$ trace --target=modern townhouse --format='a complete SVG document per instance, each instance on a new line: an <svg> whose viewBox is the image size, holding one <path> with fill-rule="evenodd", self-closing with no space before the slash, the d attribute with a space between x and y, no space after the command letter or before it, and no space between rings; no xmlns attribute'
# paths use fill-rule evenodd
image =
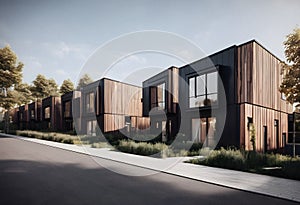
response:
<svg viewBox="0 0 300 205"><path fill-rule="evenodd" d="M81 116L73 116L73 102L76 100L74 99L80 98L81 94L79 91L71 91L61 96L61 100L62 118L62 131L66 132L73 131L74 131L75 128L74 123L75 123L74 120L77 121L75 120ZM74 107L80 109L80 107L78 106ZM79 111L75 110L74 111L78 112Z"/></svg>
<svg viewBox="0 0 300 205"><path fill-rule="evenodd" d="M97 124L102 133L108 133L122 130L130 132L145 128L149 125L149 119L142 117L142 104L141 100L142 96L142 89L136 86L105 78L103 78L81 88L81 133L85 133L89 135L96 135Z"/></svg>
<svg viewBox="0 0 300 205"><path fill-rule="evenodd" d="M28 111L28 105L26 104L27 105L23 105L19 107L18 114L18 129L22 130L27 129L28 129L29 118Z"/></svg>
<svg viewBox="0 0 300 205"><path fill-rule="evenodd" d="M42 114L41 121L40 129L42 130L57 131L61 131L62 129L62 121L61 102L61 98L59 97L53 96L49 96L49 97L42 99L42 106L41 110Z"/></svg>
<svg viewBox="0 0 300 205"><path fill-rule="evenodd" d="M143 84L143 102L144 116L151 116L151 125L166 132L164 141L172 140L177 131L183 133L189 140L199 142L211 147L218 146L233 146L249 150L251 149L250 136L250 127L254 127L256 131L256 147L260 152L282 149L285 145L288 128L288 114L292 112L293 108L285 99L278 89L282 79L281 70L281 61L256 41L253 40L240 45L235 45L180 68L170 68L147 80ZM154 113L164 109L166 117L160 120L159 116ZM179 70L178 80L172 77L173 72ZM177 130L171 127L176 123ZM164 115L160 112L160 116Z"/></svg>
<svg viewBox="0 0 300 205"><path fill-rule="evenodd" d="M33 102L29 104L28 105L28 116L29 120L28 125L28 129L33 130L38 130L40 126L42 114L41 109L42 103L39 99L38 101Z"/></svg>

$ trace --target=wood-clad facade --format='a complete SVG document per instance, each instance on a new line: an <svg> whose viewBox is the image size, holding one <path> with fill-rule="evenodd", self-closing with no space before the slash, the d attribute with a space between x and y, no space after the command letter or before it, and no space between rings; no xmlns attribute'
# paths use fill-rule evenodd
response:
<svg viewBox="0 0 300 205"><path fill-rule="evenodd" d="M151 123L150 134L158 133L162 141L169 141L173 139L178 132L179 127L180 123L179 98L179 69L175 67L170 67L164 71L150 78L143 82L143 115L150 118Z"/></svg>
<svg viewBox="0 0 300 205"><path fill-rule="evenodd" d="M26 104L27 105L23 105L19 107L18 115L18 119L19 123L18 129L23 130L28 129L29 118L28 111L28 105Z"/></svg>
<svg viewBox="0 0 300 205"><path fill-rule="evenodd" d="M33 130L37 130L39 129L42 117L42 111L41 107L42 103L41 101L36 101L29 104L28 105L28 119L29 117L28 129Z"/></svg>
<svg viewBox="0 0 300 205"><path fill-rule="evenodd" d="M62 130L62 121L61 102L61 98L59 97L51 96L42 100L42 106L41 111L42 115L41 120L41 124L40 128L41 130L60 131Z"/></svg>
<svg viewBox="0 0 300 205"><path fill-rule="evenodd" d="M248 150L252 149L249 131L251 124L256 129L256 146L257 150L263 152L271 150L279 150L284 147L288 129L287 123L288 117L288 113L292 113L292 105L283 100L282 96L278 89L282 80L281 69L281 61L275 56L254 40L240 45L235 45L192 63L179 68L179 80L177 85L172 85L172 81L168 81L170 68L157 75L146 80L143 84L143 101L144 115L148 116L152 108L160 106L151 104L157 93L151 91L151 86L159 85L162 81L166 83L166 90L175 87L178 89L178 103L179 107L174 115L169 115L172 108L172 100L170 100L168 94L165 95L166 107L161 115L165 114L168 120L174 117L178 123L178 131L184 134L190 140L200 142L212 147L216 146L221 147L234 146ZM168 139L174 135L174 130L168 129L167 125L166 134ZM151 124L156 123L163 120L156 117L151 117Z"/></svg>
<svg viewBox="0 0 300 205"><path fill-rule="evenodd" d="M251 146L249 137L249 124L252 123L255 128L257 137L256 144L257 149L261 151L280 149L284 147L286 138L288 131L288 114L293 112L293 106L284 100L282 95L278 90L282 80L281 69L281 61L262 46L255 41L252 41L237 47L237 68L236 72L237 80L237 102L240 106L240 141L241 147L245 147L245 149L251 149Z"/></svg>
<svg viewBox="0 0 300 205"><path fill-rule="evenodd" d="M80 113L80 108L80 107L77 101L79 100L81 95L80 91L71 91L61 96L61 101L62 121L62 131L67 132L73 131L75 130L75 126L74 123L76 123L78 124L80 120L80 114L78 116L78 108ZM74 109L75 115L73 115L73 108L76 108ZM75 102L75 105L72 104Z"/></svg>
<svg viewBox="0 0 300 205"><path fill-rule="evenodd" d="M104 133L128 130L129 132L143 130L149 128L150 132L158 135L160 141L171 142L178 133L182 133L186 140L198 142L210 147L224 147L233 146L249 150L253 148L250 142L250 128L254 127L256 132L256 150L263 152L274 150L280 150L284 148L288 134L288 114L293 113L293 106L285 101L279 89L282 80L281 69L281 61L256 41L252 40L238 46L234 45L209 56L179 68L171 67L158 74L151 77L143 82L142 88L110 79L104 78L84 86L78 91L71 92L59 97L50 97L43 99L41 103L35 102L28 105L20 106L17 111L19 129L34 129L33 124L41 121L40 126L36 129L60 131L72 131L75 125L78 134L97 135L97 127Z"/></svg>
<svg viewBox="0 0 300 205"><path fill-rule="evenodd" d="M112 132L128 128L131 130L135 130L149 126L149 120L142 116L142 89L139 87L131 85L105 78L103 78L82 88L81 93L81 114L82 112L81 121L81 132L90 135L96 135L96 129L98 126L102 133Z"/></svg>

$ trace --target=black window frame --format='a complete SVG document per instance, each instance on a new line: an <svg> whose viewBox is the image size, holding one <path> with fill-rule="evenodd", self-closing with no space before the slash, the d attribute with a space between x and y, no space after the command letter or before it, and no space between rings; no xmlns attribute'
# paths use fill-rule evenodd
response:
<svg viewBox="0 0 300 205"><path fill-rule="evenodd" d="M217 106L218 104L218 100L219 96L218 95L219 91L218 73L217 71L213 71L213 72L204 73L199 75L195 75L188 77L188 107L191 108L200 108L204 107ZM210 74L214 74L214 72L217 76L217 88L216 92L209 92L208 89L207 76ZM204 76L204 81L205 79L204 86L204 94L198 94L198 91L197 78L201 78L201 76ZM203 104L204 105L192 106L191 105L191 100L192 98L196 99L200 97L204 97ZM207 101L209 98L207 97L212 95L216 95L217 97L217 98L216 102L208 104ZM190 80L193 79L194 79L194 91L193 95L191 95L190 86Z"/></svg>

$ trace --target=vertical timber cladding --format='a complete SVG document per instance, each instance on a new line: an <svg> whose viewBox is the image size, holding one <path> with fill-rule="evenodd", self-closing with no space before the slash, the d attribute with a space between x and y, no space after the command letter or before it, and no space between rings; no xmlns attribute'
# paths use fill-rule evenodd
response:
<svg viewBox="0 0 300 205"><path fill-rule="evenodd" d="M104 98L103 96L104 104L104 132L114 131L121 129L125 127L125 116L132 116L132 126L143 128L149 124L149 120L142 118L142 104L141 100L142 96L142 89L139 87L107 79L104 79Z"/></svg>
<svg viewBox="0 0 300 205"><path fill-rule="evenodd" d="M250 141L250 135L248 125L248 117L252 118L256 132L256 146L258 151L264 151L265 140L264 137L264 125L267 129L267 137L266 141L268 150L282 148L284 145L282 134L287 132L287 113L292 113L292 105L281 99L281 94L278 89L282 80L281 69L281 61L255 41L251 41L238 47L237 78L238 103L240 104L240 134L241 146L248 150L252 149ZM277 137L276 133L275 120L278 120L278 130L279 132ZM278 142L277 146L277 138L279 136Z"/></svg>

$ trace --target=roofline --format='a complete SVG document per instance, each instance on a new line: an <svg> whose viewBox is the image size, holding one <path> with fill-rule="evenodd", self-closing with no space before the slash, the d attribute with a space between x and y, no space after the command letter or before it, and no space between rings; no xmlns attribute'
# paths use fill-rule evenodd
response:
<svg viewBox="0 0 300 205"><path fill-rule="evenodd" d="M172 66L168 67L169 68L163 70L156 74L147 79L142 82L143 83L149 80L151 80L151 79L156 77L162 74L162 73L166 72L170 69L175 68L179 69L179 68L175 66Z"/></svg>
<svg viewBox="0 0 300 205"><path fill-rule="evenodd" d="M219 54L220 53L233 48L238 47L235 45L231 45L233 46L230 46L218 51L207 56L194 61L183 66L178 69L183 69L184 67L189 66L193 64L198 62L199 61L204 60L206 58L210 58L214 56Z"/></svg>
<svg viewBox="0 0 300 205"><path fill-rule="evenodd" d="M123 82L113 79L105 77L99 80L107 80L120 83L131 86L139 88L143 88L140 86L134 85L129 83Z"/></svg>
<svg viewBox="0 0 300 205"><path fill-rule="evenodd" d="M274 57L281 62L285 62L282 60L273 53L259 42L257 40L253 39L248 41L247 41L244 43L238 45L238 47L243 46L250 43L255 43L257 44L265 50Z"/></svg>

